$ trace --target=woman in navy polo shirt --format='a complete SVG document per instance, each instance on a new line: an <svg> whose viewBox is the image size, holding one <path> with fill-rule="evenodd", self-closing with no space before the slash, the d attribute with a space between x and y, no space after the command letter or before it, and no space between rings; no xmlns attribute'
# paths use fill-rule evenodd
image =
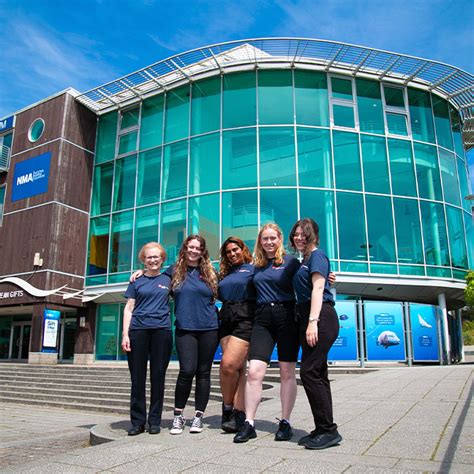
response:
<svg viewBox="0 0 474 474"><path fill-rule="evenodd" d="M283 235L281 229L275 224L270 223L263 226L260 230L256 241L254 262L255 268L254 280L257 296L257 304L249 351L249 366L245 392L246 421L242 429L234 436L234 442L242 443L256 437L254 418L261 399L263 379L276 342L278 349L281 385L280 393L282 412L282 418L275 436L275 441L286 441L291 439L292 431L289 421L296 397L297 388L295 370L299 347L298 335L294 312L295 299L293 287L293 277L300 265L294 256L286 255L283 246Z"/></svg>
<svg viewBox="0 0 474 474"><path fill-rule="evenodd" d="M171 284L170 276L160 273L162 264L167 258L165 250L159 243L151 242L144 245L139 253L139 258L144 264L146 271L145 276L129 284L125 294L127 301L124 311L122 341L121 345L122 349L127 355L132 385L131 391L130 412L132 427L127 433L131 436L137 435L144 432L147 419L145 390L148 358L150 362L151 399L148 415L149 434L156 434L160 433L160 427L163 404L165 377L172 349L172 337L169 302L169 296Z"/></svg>
<svg viewBox="0 0 474 474"><path fill-rule="evenodd" d="M327 355L338 335L339 326L338 316L334 308L334 299L329 287L330 262L324 252L318 248L319 244L319 228L313 219L305 218L296 222L290 233L290 244L303 255L303 262L293 280L297 303L297 311L300 327L300 339L302 347L302 356L300 374L314 418L315 428L310 434L300 439L298 443L308 449L324 449L339 443L342 439L333 420L332 398L328 376Z"/></svg>
<svg viewBox="0 0 474 474"><path fill-rule="evenodd" d="M215 302L217 295L217 274L211 263L205 240L201 235L190 235L185 240L180 250L176 264L167 269L167 273L172 276L172 292L175 303L176 328L175 339L180 368L175 390L175 404L173 425L170 434L182 434L186 421L183 412L189 397L194 377L196 377L195 404L195 412L190 429L190 433L200 433L203 429L203 423L202 418L208 402L210 393L210 374L214 357L218 344L218 320Z"/></svg>
<svg viewBox="0 0 474 474"><path fill-rule="evenodd" d="M238 432L242 427L245 420L245 412L244 395L246 376L246 365L255 309L255 289L253 284L254 268L251 254L248 248L240 238L231 236L222 244L220 252L221 256L219 278L219 298L223 304L219 314L220 323L219 334L223 354L220 366L220 379L223 401L221 427L225 432L232 433Z"/></svg>

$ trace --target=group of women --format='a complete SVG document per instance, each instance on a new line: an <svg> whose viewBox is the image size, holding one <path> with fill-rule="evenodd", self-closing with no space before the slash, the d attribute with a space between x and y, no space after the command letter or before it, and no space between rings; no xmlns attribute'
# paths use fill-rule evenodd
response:
<svg viewBox="0 0 474 474"><path fill-rule="evenodd" d="M180 368L175 390L175 407L171 434L181 434L186 426L184 411L195 377L195 412L189 430L193 434L203 431L203 417L209 398L211 369L215 352L220 341L223 354L220 366L220 378L223 401L221 427L226 432L235 433L234 442L243 443L257 436L254 424L255 416L261 400L263 381L273 349L277 344L280 378L281 418L275 436L275 441L289 441L293 435L290 419L297 392L295 371L300 344L302 348L300 375L310 404L316 429L299 440L299 444L309 449L322 449L338 444L342 439L333 420L331 394L327 366L327 354L338 334L339 324L329 286L332 279L328 257L319 248L319 229L314 220L305 218L295 223L289 237L291 246L302 257L302 262L284 251L282 230L275 224L266 224L261 228L257 237L253 258L244 242L236 237L229 237L221 246L220 273L214 272L204 238L198 235L189 235L181 247L176 264L161 273L161 267L167 255L160 243L147 243L138 254L146 270L136 272L125 294L128 299L124 313L122 348L127 352L132 382L131 407L131 436L143 433L147 420L150 434L159 433L163 403L164 381L171 351L171 328L168 298L171 293L175 303L175 339ZM145 383L148 356L150 360L151 400L147 419L145 396ZM218 298L223 304L218 314L215 303Z"/></svg>

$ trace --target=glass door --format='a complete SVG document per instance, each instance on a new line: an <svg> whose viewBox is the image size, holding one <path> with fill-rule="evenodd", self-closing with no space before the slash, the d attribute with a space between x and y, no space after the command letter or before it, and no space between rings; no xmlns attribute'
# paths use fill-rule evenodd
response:
<svg viewBox="0 0 474 474"><path fill-rule="evenodd" d="M29 348L31 332L31 324L27 323L13 323L12 327L10 343L10 350L9 359L22 360L28 359Z"/></svg>

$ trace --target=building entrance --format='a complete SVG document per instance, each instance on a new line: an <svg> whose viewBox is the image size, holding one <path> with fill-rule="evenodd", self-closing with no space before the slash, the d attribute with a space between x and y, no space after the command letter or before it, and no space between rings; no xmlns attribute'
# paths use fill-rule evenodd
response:
<svg viewBox="0 0 474 474"><path fill-rule="evenodd" d="M12 328L10 342L9 355L9 359L18 360L24 360L28 359L30 339L31 333L31 323L24 322L19 322L17 323L12 323Z"/></svg>

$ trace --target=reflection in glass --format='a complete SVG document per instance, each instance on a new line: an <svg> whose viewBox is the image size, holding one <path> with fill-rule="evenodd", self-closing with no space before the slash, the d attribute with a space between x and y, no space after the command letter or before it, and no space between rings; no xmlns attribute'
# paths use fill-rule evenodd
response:
<svg viewBox="0 0 474 474"><path fill-rule="evenodd" d="M95 162L97 164L114 159L115 155L116 136L117 128L118 112L116 111L101 116L98 123L97 140Z"/></svg>
<svg viewBox="0 0 474 474"><path fill-rule="evenodd" d="M104 165L96 166L94 172L94 177L91 207L91 214L93 216L110 212L111 206L113 175L113 163L109 163Z"/></svg>
<svg viewBox="0 0 474 474"><path fill-rule="evenodd" d="M296 123L302 125L329 126L328 95L326 74L319 72L294 70L296 113Z"/></svg>
<svg viewBox="0 0 474 474"><path fill-rule="evenodd" d="M442 146L451 150L453 150L453 137L452 139L449 111L447 102L436 95L432 94L433 105L433 109L436 133L437 139L437 143Z"/></svg>
<svg viewBox="0 0 474 474"><path fill-rule="evenodd" d="M162 204L161 211L160 243L164 246L168 256L167 262L164 262L164 266L169 265L175 262L186 233L186 199L180 200Z"/></svg>
<svg viewBox="0 0 474 474"><path fill-rule="evenodd" d="M443 188L445 201L452 204L460 206L459 186L456 166L455 155L439 148L439 155Z"/></svg>
<svg viewBox="0 0 474 474"><path fill-rule="evenodd" d="M368 224L369 255L371 260L382 262L396 262L393 221L392 214L392 205L390 197L366 195L366 204Z"/></svg>
<svg viewBox="0 0 474 474"><path fill-rule="evenodd" d="M401 140L389 139L388 142L389 156L392 184L392 191L394 195L409 196L416 196L416 185L412 152L411 143L407 141Z"/></svg>
<svg viewBox="0 0 474 474"><path fill-rule="evenodd" d="M191 139L190 154L190 164L189 193L190 195L214 191L219 191L219 186L220 173L219 164L219 154L220 140L218 132Z"/></svg>
<svg viewBox="0 0 474 474"><path fill-rule="evenodd" d="M160 184L162 147L158 147L139 154L137 184L137 206L154 203L160 201Z"/></svg>
<svg viewBox="0 0 474 474"><path fill-rule="evenodd" d="M142 114L140 130L140 150L146 149L158 146L162 144L163 126L163 118L164 96L163 94L144 100L142 107Z"/></svg>
<svg viewBox="0 0 474 474"><path fill-rule="evenodd" d="M444 211L443 205L438 203L433 203L422 201L420 203L423 228L423 232L425 256L426 263L429 265L448 266L449 264L448 245L446 231Z"/></svg>
<svg viewBox="0 0 474 474"><path fill-rule="evenodd" d="M158 241L159 205L147 206L149 207L140 208L136 210L135 225L135 233L133 257L133 264L132 269L137 269L142 267L142 263L138 258L138 254L142 246L148 242L154 242Z"/></svg>
<svg viewBox="0 0 474 474"><path fill-rule="evenodd" d="M223 128L227 128L256 125L256 73L253 71L227 75L223 75Z"/></svg>
<svg viewBox="0 0 474 474"><path fill-rule="evenodd" d="M410 263L420 264L424 263L422 250L420 217L417 200L408 199L394 198L395 221L398 257L399 263L404 264L412 264Z"/></svg>
<svg viewBox="0 0 474 474"><path fill-rule="evenodd" d="M112 273L126 271L131 272L132 254L133 220L133 210L124 212L112 215L112 223L110 249L109 260L109 273Z"/></svg>
<svg viewBox="0 0 474 474"><path fill-rule="evenodd" d="M113 200L113 211L132 208L134 204L135 192L135 180L137 156L135 155L131 155L124 158L116 160L115 165L114 187Z"/></svg>
<svg viewBox="0 0 474 474"><path fill-rule="evenodd" d="M423 145L418 143L414 143L415 158L417 178L420 197L432 200L442 200L441 184L436 147L427 145Z"/></svg>
<svg viewBox="0 0 474 474"><path fill-rule="evenodd" d="M191 125L191 134L196 135L219 129L220 125L220 108L221 86L221 78L217 77L192 83Z"/></svg>
<svg viewBox="0 0 474 474"><path fill-rule="evenodd" d="M333 139L336 187L339 189L362 190L360 161L359 152L358 138L357 134L338 131L333 131Z"/></svg>
<svg viewBox="0 0 474 474"><path fill-rule="evenodd" d="M390 192L390 187L385 138L365 135L361 135L361 141L362 155L364 174L364 181L365 191L378 193L389 194Z"/></svg>
<svg viewBox="0 0 474 474"><path fill-rule="evenodd" d="M408 97L412 134L414 139L432 143L436 143L435 138L432 112L430 94L427 92L408 88Z"/></svg>
<svg viewBox="0 0 474 474"><path fill-rule="evenodd" d="M164 151L163 178L162 177L163 195L163 199L170 199L186 195L187 185L188 149L188 140L184 140L173 144L165 146Z"/></svg>
<svg viewBox="0 0 474 474"><path fill-rule="evenodd" d="M468 269L468 264L466 242L463 223L462 211L451 206L446 206L448 228L451 257L451 266L460 268Z"/></svg>
<svg viewBox="0 0 474 474"><path fill-rule="evenodd" d="M110 216L104 217L94 218L90 220L89 239L89 251L88 260L87 275L107 274L107 265L109 241L109 236Z"/></svg>
<svg viewBox="0 0 474 474"><path fill-rule="evenodd" d="M365 229L365 221L363 197L362 194L337 192L337 203L339 239L339 258L343 260L367 260L367 245Z"/></svg>
<svg viewBox="0 0 474 474"><path fill-rule="evenodd" d="M258 73L258 106L259 124L293 124L294 118L292 80L292 70L260 70Z"/></svg>
<svg viewBox="0 0 474 474"><path fill-rule="evenodd" d="M188 85L168 92L166 98L165 136L165 142L170 142L189 136L189 98L190 94Z"/></svg>
<svg viewBox="0 0 474 474"><path fill-rule="evenodd" d="M298 216L297 209L297 198L295 189L260 189L260 210L261 214L260 219L260 225L264 224L268 222L276 222L283 230L286 246L289 233Z"/></svg>
<svg viewBox="0 0 474 474"><path fill-rule="evenodd" d="M137 147L137 138L139 132L136 131L120 136L119 143L119 148L118 155L121 155L136 151Z"/></svg>
<svg viewBox="0 0 474 474"><path fill-rule="evenodd" d="M379 82L362 79L356 79L358 113L360 130L364 132L384 134L384 126L383 111L380 88Z"/></svg>

